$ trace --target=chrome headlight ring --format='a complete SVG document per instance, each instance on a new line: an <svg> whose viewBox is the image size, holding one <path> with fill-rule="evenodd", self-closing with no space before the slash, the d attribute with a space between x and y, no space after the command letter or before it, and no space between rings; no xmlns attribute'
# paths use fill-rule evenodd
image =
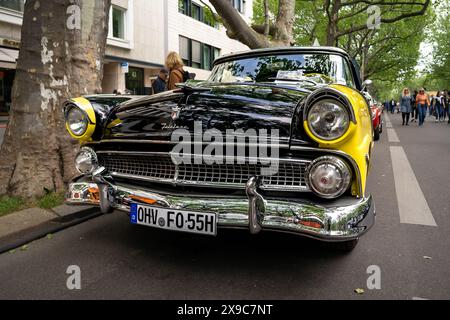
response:
<svg viewBox="0 0 450 320"><path fill-rule="evenodd" d="M95 117L93 121L89 116L89 113L80 105L76 102L70 101L66 101L63 107L64 119L66 128L73 137L77 139L85 135L86 135L89 131L91 135L94 127L95 129ZM90 105L91 109L93 107Z"/></svg>
<svg viewBox="0 0 450 320"><path fill-rule="evenodd" d="M334 156L321 156L310 163L306 170L306 181L311 190L317 195L323 198L330 199L337 198L346 192L351 184L352 176L352 172L346 162L338 157Z"/></svg>
<svg viewBox="0 0 450 320"><path fill-rule="evenodd" d="M343 136L349 128L350 122L349 114L346 108L338 102L330 99L323 99L313 104L309 109L307 115L307 123L310 130L317 138L324 140L335 140Z"/></svg>
<svg viewBox="0 0 450 320"><path fill-rule="evenodd" d="M350 126L350 122L354 122L356 125L356 120L354 112L348 99L340 92L332 88L327 87L325 88L321 88L315 91L307 98L303 112L303 119L307 121L308 128L315 137L322 140L330 141L338 139L344 135L348 130Z"/></svg>
<svg viewBox="0 0 450 320"><path fill-rule="evenodd" d="M75 158L75 166L76 168L80 173L85 175L92 174L93 171L99 167L99 163L98 160L97 155L93 149L89 147L82 147L78 153Z"/></svg>
<svg viewBox="0 0 450 320"><path fill-rule="evenodd" d="M65 118L67 126L67 128L71 131L73 135L78 136L82 136L87 130L89 122L89 119L85 111L78 107L74 105L67 108L69 109L66 111Z"/></svg>

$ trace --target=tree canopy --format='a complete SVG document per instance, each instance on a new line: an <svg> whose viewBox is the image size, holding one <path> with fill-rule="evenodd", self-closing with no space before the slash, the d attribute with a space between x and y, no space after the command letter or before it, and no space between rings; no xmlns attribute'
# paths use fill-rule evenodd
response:
<svg viewBox="0 0 450 320"><path fill-rule="evenodd" d="M253 18L251 25L241 23L237 33L235 19L239 21L239 14L234 10L237 16L232 14L222 15L223 11L233 11L230 1L210 1L220 16L230 36L253 48L281 45L309 46L317 41L321 45L337 46L347 50L361 66L361 78L374 80L374 91L380 93L416 77L416 66L421 54L420 45L429 35L426 30L436 20L431 0L255 0ZM435 52L435 58L442 62L433 66L448 79L448 63L446 67L441 63L448 62L448 38L448 18L446 20L447 29L434 33L440 44ZM243 35L253 34L258 41L248 42ZM279 28L285 31L291 29L292 36L280 36ZM434 5L439 1L448 3L448 0L434 0ZM222 8L218 8L217 2L220 2ZM286 21L290 22L283 26Z"/></svg>

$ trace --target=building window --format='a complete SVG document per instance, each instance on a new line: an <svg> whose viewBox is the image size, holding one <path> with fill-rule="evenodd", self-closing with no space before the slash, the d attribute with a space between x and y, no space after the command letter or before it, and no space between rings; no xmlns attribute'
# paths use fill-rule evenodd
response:
<svg viewBox="0 0 450 320"><path fill-rule="evenodd" d="M24 10L24 0L0 0L0 7L18 11L23 12Z"/></svg>
<svg viewBox="0 0 450 320"><path fill-rule="evenodd" d="M112 14L113 32L112 36L115 38L121 39L125 39L125 10L121 9L117 7L113 7L112 10Z"/></svg>
<svg viewBox="0 0 450 320"><path fill-rule="evenodd" d="M203 47L203 65L204 69L209 70L213 69L212 68L212 60L211 62L212 54L212 47L209 45L204 44Z"/></svg>
<svg viewBox="0 0 450 320"><path fill-rule="evenodd" d="M194 3L192 3L191 10L191 17L199 21L203 21L202 16L202 8L198 5Z"/></svg>
<svg viewBox="0 0 450 320"><path fill-rule="evenodd" d="M196 20L204 23L210 26L215 28L219 28L219 23L215 19L213 14L209 8L205 7L193 2L192 0L179 0L178 3L179 12L183 14L191 17Z"/></svg>
<svg viewBox="0 0 450 320"><path fill-rule="evenodd" d="M191 50L192 54L191 59L191 65L189 66L200 69L203 68L202 63L202 56L201 43L197 41L191 40Z"/></svg>
<svg viewBox="0 0 450 320"><path fill-rule="evenodd" d="M213 61L220 55L220 49L207 44L206 44L181 36L179 38L179 49L180 55L185 65L190 67L207 70L211 70L213 65Z"/></svg>
<svg viewBox="0 0 450 320"><path fill-rule="evenodd" d="M190 62L190 39L180 36L179 39L179 47L180 55L183 61L184 65L188 66Z"/></svg>
<svg viewBox="0 0 450 320"><path fill-rule="evenodd" d="M216 48L213 48L213 60L212 58L213 62L215 59L219 58L220 54L220 49Z"/></svg>
<svg viewBox="0 0 450 320"><path fill-rule="evenodd" d="M230 1L235 9L241 13L244 13L245 4L245 0L230 0Z"/></svg>
<svg viewBox="0 0 450 320"><path fill-rule="evenodd" d="M179 0L179 12L181 13L189 16L190 10L190 5L191 1L189 0Z"/></svg>

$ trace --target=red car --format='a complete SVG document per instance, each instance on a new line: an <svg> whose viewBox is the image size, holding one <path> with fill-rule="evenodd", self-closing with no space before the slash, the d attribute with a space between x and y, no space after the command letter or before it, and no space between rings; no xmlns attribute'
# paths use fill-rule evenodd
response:
<svg viewBox="0 0 450 320"><path fill-rule="evenodd" d="M374 131L374 140L379 140L381 134L383 129L382 112L381 108L379 107L375 104L371 104L370 106L372 114L372 118Z"/></svg>
<svg viewBox="0 0 450 320"><path fill-rule="evenodd" d="M379 140L381 134L383 129L382 112L382 107L379 107L377 103L373 98L368 92L362 92L365 97L371 109L374 132L374 140Z"/></svg>

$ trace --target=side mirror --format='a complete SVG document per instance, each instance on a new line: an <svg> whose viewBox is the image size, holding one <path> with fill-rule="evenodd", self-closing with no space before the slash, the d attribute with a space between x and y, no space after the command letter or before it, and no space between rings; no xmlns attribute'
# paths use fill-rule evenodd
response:
<svg viewBox="0 0 450 320"><path fill-rule="evenodd" d="M360 91L366 91L367 87L371 85L373 83L372 80L368 79L364 80L364 81L362 85L362 90Z"/></svg>

